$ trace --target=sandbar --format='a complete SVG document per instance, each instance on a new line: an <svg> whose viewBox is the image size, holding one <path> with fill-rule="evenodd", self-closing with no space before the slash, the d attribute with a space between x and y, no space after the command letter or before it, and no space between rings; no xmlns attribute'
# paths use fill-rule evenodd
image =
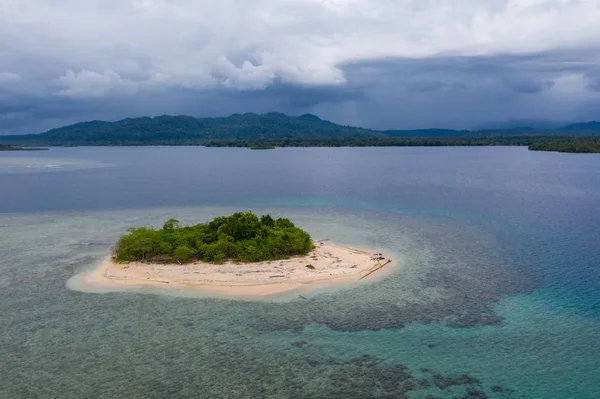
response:
<svg viewBox="0 0 600 399"><path fill-rule="evenodd" d="M310 287L319 288L334 284L351 283L374 278L385 269L395 266L395 261L377 251L360 249L324 241L314 241L315 249L305 256L292 257L288 259L261 262L243 263L228 262L221 264L198 262L183 264L162 264L137 262L117 263L111 259L83 277L81 281L86 286L106 289L157 287L171 289L197 290L206 293L226 296L261 297L284 293Z"/></svg>

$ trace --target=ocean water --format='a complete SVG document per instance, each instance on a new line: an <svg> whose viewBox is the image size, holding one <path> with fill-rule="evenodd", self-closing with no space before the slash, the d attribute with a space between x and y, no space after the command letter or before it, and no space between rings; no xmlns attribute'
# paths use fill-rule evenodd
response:
<svg viewBox="0 0 600 399"><path fill-rule="evenodd" d="M187 147L55 148L42 152L0 152L0 398L544 398L600 398L600 155L528 152L525 148L370 148L246 150ZM80 291L71 278L96 266L109 255L112 244L129 226L160 225L172 216L190 224L236 211L251 210L290 218L317 238L384 250L395 255L400 264L387 277L362 285L257 301L201 297L154 290L131 292L93 293Z"/></svg>

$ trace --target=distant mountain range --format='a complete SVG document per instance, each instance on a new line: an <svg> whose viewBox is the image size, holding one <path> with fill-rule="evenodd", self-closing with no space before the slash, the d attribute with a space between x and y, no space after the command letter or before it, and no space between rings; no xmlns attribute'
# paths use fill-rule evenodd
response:
<svg viewBox="0 0 600 399"><path fill-rule="evenodd" d="M515 129L532 128L540 130L550 130L557 129L572 122L566 121L556 121L543 119L521 118L519 119L511 119L507 120L483 123L478 125L477 128L471 130L494 130Z"/></svg>
<svg viewBox="0 0 600 399"><path fill-rule="evenodd" d="M475 138L498 137L539 136L591 136L600 135L600 122L577 123L554 129L544 130L527 127L520 128L477 130L428 129L410 130L393 130L379 131L355 127L339 125L311 114L307 114L296 117L278 113L259 114L247 113L215 118L197 118L189 116L168 116L129 118L114 122L98 121L83 122L55 129L39 134L8 136L0 136L0 143L22 145L68 146L103 145L187 145L202 144L208 141L234 140L253 141L280 139L305 139L309 140L324 139L368 139L379 140L405 138Z"/></svg>
<svg viewBox="0 0 600 399"><path fill-rule="evenodd" d="M570 131L593 132L599 132L600 130L600 122L596 121L590 121L592 122L579 123L571 124L560 128L559 130L564 131Z"/></svg>

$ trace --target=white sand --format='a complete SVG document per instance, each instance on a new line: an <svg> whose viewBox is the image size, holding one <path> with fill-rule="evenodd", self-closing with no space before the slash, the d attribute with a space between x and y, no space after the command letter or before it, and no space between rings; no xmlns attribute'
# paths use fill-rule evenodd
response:
<svg viewBox="0 0 600 399"><path fill-rule="evenodd" d="M249 297L266 296L295 290L311 285L320 287L332 284L357 281L366 276L365 280L396 264L384 254L385 259L380 260L376 251L369 251L326 242L315 242L316 248L306 256L296 257L285 260L237 264L230 262L219 265L202 262L186 264L155 264L135 262L121 264L109 261L84 277L84 285L106 288L115 287L155 287L179 289L196 289L206 292L229 296L245 296ZM306 267L311 264L315 269Z"/></svg>

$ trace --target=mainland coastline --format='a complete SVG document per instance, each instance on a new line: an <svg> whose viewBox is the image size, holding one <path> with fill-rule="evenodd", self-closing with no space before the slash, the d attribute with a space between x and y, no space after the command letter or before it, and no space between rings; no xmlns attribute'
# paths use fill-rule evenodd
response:
<svg viewBox="0 0 600 399"><path fill-rule="evenodd" d="M257 262L234 262L230 261L220 264L197 261L185 264L167 264L136 262L119 263L111 258L94 270L82 276L80 280L84 287L118 291L130 288L157 288L173 290L180 290L235 297L246 297L250 298L263 297L306 289L345 285L372 278L397 265L394 260L374 250L360 249L324 241L313 241L315 248L305 255L292 257L288 259Z"/></svg>

